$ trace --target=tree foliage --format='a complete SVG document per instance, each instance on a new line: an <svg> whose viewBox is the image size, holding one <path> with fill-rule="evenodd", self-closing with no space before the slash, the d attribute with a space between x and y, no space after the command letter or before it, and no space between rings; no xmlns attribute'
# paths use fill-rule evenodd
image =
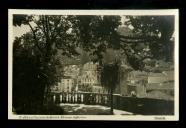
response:
<svg viewBox="0 0 186 128"><path fill-rule="evenodd" d="M50 86L54 84L57 80L58 74L57 76L56 67L60 65L58 60L56 57L57 49L61 49L63 55L70 57L79 55L75 48L80 47L84 49L82 50L88 51L91 49L90 53L102 58L101 51L102 53L109 43L113 40L111 35L116 33L116 28L120 23L114 24L117 19L119 22L119 17L93 16L81 17L83 16L63 16L33 15L29 16L21 15L14 15L13 20L13 25L18 26L25 25L29 25L31 31L25 34L21 37L14 40L14 61L13 65L14 69L14 95L15 99L14 106L18 103L21 98L25 98L22 103L26 105L26 108L34 107L27 102L30 96L33 98L32 101L34 105L38 103L37 101L42 102L43 97L45 88ZM31 92L26 95L22 90L26 88L26 90ZM18 87L23 77L25 79L21 86L22 87ZM23 94L19 97L16 97L17 94ZM25 67L23 68L19 70L19 67ZM24 74L24 77L19 75ZM103 30L107 28L109 30ZM34 94L38 93L38 95ZM29 62L22 62L27 61Z"/></svg>
<svg viewBox="0 0 186 128"><path fill-rule="evenodd" d="M132 25L134 29L132 30L136 33L140 33L142 38L146 39L146 43L147 43L150 49L152 56L157 59L165 59L165 61L173 61L173 50L174 52L173 45L173 41L171 40L174 32L174 16L128 16L129 20L130 21L126 22L126 25Z"/></svg>
<svg viewBox="0 0 186 128"><path fill-rule="evenodd" d="M103 54L109 46L110 47L117 47L117 43L119 47L119 37L116 30L121 23L120 21L120 17L118 16L72 16L71 19L73 26L73 32L75 32L77 37L77 42L79 42L79 46L85 50L86 51L88 51L90 56L92 56L92 60L94 61L98 61L102 59L103 58Z"/></svg>
<svg viewBox="0 0 186 128"><path fill-rule="evenodd" d="M27 112L31 112L30 107L33 111L37 105L41 105L43 102L44 90L58 81L58 78L61 73L57 72L60 68L60 64L58 58L55 56L58 48L63 50L63 54L70 56L76 54L74 48L75 46L63 43L63 47L59 46L58 43L61 39L61 35L67 35L67 39L65 36L64 38L69 40L71 35L66 33L70 25L64 21L65 17L45 16L20 16L15 15L14 17L13 24L19 26L22 24L26 24L30 26L31 31L25 34L21 37L14 39L14 63L13 61L14 72L13 92L14 98L14 107L22 107L22 109L27 109ZM19 104L19 102L22 98L22 104ZM21 79L25 79L22 83ZM32 102L28 102L32 98ZM30 92L25 94L24 92Z"/></svg>

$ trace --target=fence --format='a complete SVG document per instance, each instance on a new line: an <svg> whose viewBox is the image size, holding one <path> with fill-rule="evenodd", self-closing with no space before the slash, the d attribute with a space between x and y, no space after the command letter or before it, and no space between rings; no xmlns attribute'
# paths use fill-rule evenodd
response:
<svg viewBox="0 0 186 128"><path fill-rule="evenodd" d="M45 100L47 101L55 103L76 103L81 104L79 103L93 105L97 104L102 105L109 105L110 99L108 94L91 93L87 93L83 92L85 93L51 93L46 96L47 99Z"/></svg>
<svg viewBox="0 0 186 128"><path fill-rule="evenodd" d="M127 96L114 95L113 98L113 105L114 109L117 109L131 112L135 114L152 115L173 115L174 113L174 101L168 100L155 99L145 98L125 97ZM110 106L110 97L108 94L90 93L52 93L47 95L47 101L49 101L57 104L60 103L76 103L81 104L79 103L90 105L99 105Z"/></svg>

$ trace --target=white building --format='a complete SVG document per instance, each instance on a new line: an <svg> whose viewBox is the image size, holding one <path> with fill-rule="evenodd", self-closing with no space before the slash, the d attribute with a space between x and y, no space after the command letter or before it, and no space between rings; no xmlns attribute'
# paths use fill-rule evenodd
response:
<svg viewBox="0 0 186 128"><path fill-rule="evenodd" d="M78 77L78 83L77 81L78 87L78 91L96 92L98 92L102 91L102 89L100 81L100 74L98 70L99 63L98 65L98 63L88 62L89 63L85 63L82 67L80 71L80 75Z"/></svg>
<svg viewBox="0 0 186 128"><path fill-rule="evenodd" d="M58 85L59 88L58 88L60 92L70 92L75 91L75 89L77 85L77 80L80 70L79 66L77 65L67 65L69 66L65 66L63 70L64 71L64 75L61 80L59 84Z"/></svg>
<svg viewBox="0 0 186 128"><path fill-rule="evenodd" d="M73 91L73 90L75 87L75 83L73 78L69 77L65 77L63 78L62 78L60 83L58 83L58 90L61 92L69 92Z"/></svg>
<svg viewBox="0 0 186 128"><path fill-rule="evenodd" d="M132 72L128 73L127 84L128 85L127 88L128 94L137 96L138 97L145 97L146 95L146 90L147 78L147 74L146 72L136 71L130 71Z"/></svg>
<svg viewBox="0 0 186 128"><path fill-rule="evenodd" d="M82 68L81 74L79 78L79 84L82 85L100 85L100 75L98 71L98 63L89 62L85 64L84 64Z"/></svg>
<svg viewBox="0 0 186 128"><path fill-rule="evenodd" d="M162 83L167 80L167 77L162 73L149 73L148 76L148 83L159 83L157 84Z"/></svg>
<svg viewBox="0 0 186 128"><path fill-rule="evenodd" d="M64 76L69 76L73 78L77 78L78 74L79 76L80 69L78 65L67 65L69 66L65 66L63 70L64 72Z"/></svg>

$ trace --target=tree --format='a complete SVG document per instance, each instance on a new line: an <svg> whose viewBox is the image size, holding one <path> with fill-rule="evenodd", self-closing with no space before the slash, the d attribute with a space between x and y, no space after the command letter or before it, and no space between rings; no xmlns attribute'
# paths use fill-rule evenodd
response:
<svg viewBox="0 0 186 128"><path fill-rule="evenodd" d="M41 78L40 80L38 77L39 73L39 65L37 55L33 54L33 46L31 42L32 42L32 34L29 33L24 35L20 38L16 38L14 42L13 49L13 106L16 110L17 113L33 113L30 111L33 111L32 106L36 106L41 99L40 93L42 92L42 87L43 87L41 83L43 82Z"/></svg>
<svg viewBox="0 0 186 128"><path fill-rule="evenodd" d="M128 16L129 20L129 21L125 23L128 25L132 25L134 29L132 30L136 33L140 33L141 37L137 39L145 39L146 42L149 42L149 47L154 58L158 59L162 59L165 58L165 61L173 61L173 41L171 40L174 32L174 16Z"/></svg>
<svg viewBox="0 0 186 128"><path fill-rule="evenodd" d="M113 114L113 94L114 90L119 83L119 66L120 66L117 60L116 60L111 63L107 63L103 64L101 72L101 83L107 90L108 88L108 91L110 95L110 105L111 109L110 110L110 114Z"/></svg>
<svg viewBox="0 0 186 128"><path fill-rule="evenodd" d="M60 16L36 16L30 15L32 16L22 15L14 15L13 20L13 25L17 26L21 26L22 24L29 25L31 31L21 37L14 40L14 60L13 64L14 70L13 77L14 81L13 86L14 90L13 97L17 97L16 95L20 93L20 98L15 98L14 105L18 108L17 104L21 101L16 99L24 99L22 103L26 106L22 109L26 109L25 113L33 113L32 110L37 110L36 106L42 106L43 102L44 90L57 82L59 76L58 75L57 70L60 66L58 58L56 58L57 49L62 49L62 54L69 56L75 55L77 54L75 50L75 45L68 43L69 40L73 40L72 35L68 34L67 30L68 31L70 27L69 23L66 19L66 17ZM25 76L23 81L20 79L22 74ZM23 88L28 91L24 92ZM19 70L19 67L23 67L23 68ZM23 85L20 88L19 84ZM63 41L63 43L60 42Z"/></svg>
<svg viewBox="0 0 186 128"><path fill-rule="evenodd" d="M89 53L89 56L91 56L91 59L96 62L100 61L100 64L103 58L103 54L106 50L108 48L118 47L119 49L119 37L116 30L121 23L120 20L121 19L120 16L101 16L97 15L99 16L74 16L70 17L72 24L73 31L77 37L78 46Z"/></svg>
<svg viewBox="0 0 186 128"><path fill-rule="evenodd" d="M121 23L120 21L121 17L117 16L76 16L72 18L74 18L73 27L75 30L76 34L78 37L78 42L83 42L79 45L86 51L88 51L90 58L95 62L99 62L99 65L101 69L101 84L106 88L109 90L110 98L111 114L113 114L113 92L117 85L119 70L119 63L115 62L116 56L114 56L110 50L111 55L107 50L108 48L115 49L119 49L120 45L120 38L116 31L118 27Z"/></svg>
<svg viewBox="0 0 186 128"><path fill-rule="evenodd" d="M31 81L37 81L36 83L32 83L32 82L25 86L33 87L33 84L38 85L33 88L33 92L38 92L38 94L33 102L40 105L42 104L42 98L44 94L44 90L57 81L56 70L56 66L55 66L57 62L56 57L57 49L61 50L63 55L70 57L79 55L77 51L76 52L76 47L80 47L86 51L90 50L89 55L96 55L96 59L94 61L100 60L101 63L102 54L106 49L112 45L113 41L112 35L115 34L116 36L116 29L119 24L119 17L111 16L65 16L31 15L30 16L24 15L14 15L13 20L13 25L20 26L24 24L29 26L31 31L19 38L14 41L14 45L15 55L19 55L20 49L15 50L16 44L15 42L19 42L19 44L22 44L22 49L25 49L25 47L28 43L31 46L26 50L27 52L31 50L28 55L34 58L36 64L29 63L37 69L31 70L35 72L28 72L28 75L26 69L30 68L30 65L25 65L25 67L22 71L25 75L25 82L28 78L29 74L35 76ZM18 66L23 64L15 58L14 67L15 71ZM20 71L14 73L14 80L21 72ZM22 53L19 57L25 59L22 57L28 54ZM18 89L15 85L14 83L14 88ZM17 85L19 84L20 80L18 80ZM41 91L37 91L39 87ZM32 92L31 98L34 94ZM112 42L112 43L108 43L108 41ZM29 106L31 108L35 106Z"/></svg>

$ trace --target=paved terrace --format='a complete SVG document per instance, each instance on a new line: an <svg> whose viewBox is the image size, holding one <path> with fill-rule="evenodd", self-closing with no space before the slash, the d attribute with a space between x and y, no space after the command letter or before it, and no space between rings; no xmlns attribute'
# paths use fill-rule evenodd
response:
<svg viewBox="0 0 186 128"><path fill-rule="evenodd" d="M64 110L64 115L109 115L110 113L110 107L107 107L99 105L92 105L78 104L60 103L59 106L61 106ZM114 114L115 115L133 115L133 113L125 111L115 109L113 110Z"/></svg>

